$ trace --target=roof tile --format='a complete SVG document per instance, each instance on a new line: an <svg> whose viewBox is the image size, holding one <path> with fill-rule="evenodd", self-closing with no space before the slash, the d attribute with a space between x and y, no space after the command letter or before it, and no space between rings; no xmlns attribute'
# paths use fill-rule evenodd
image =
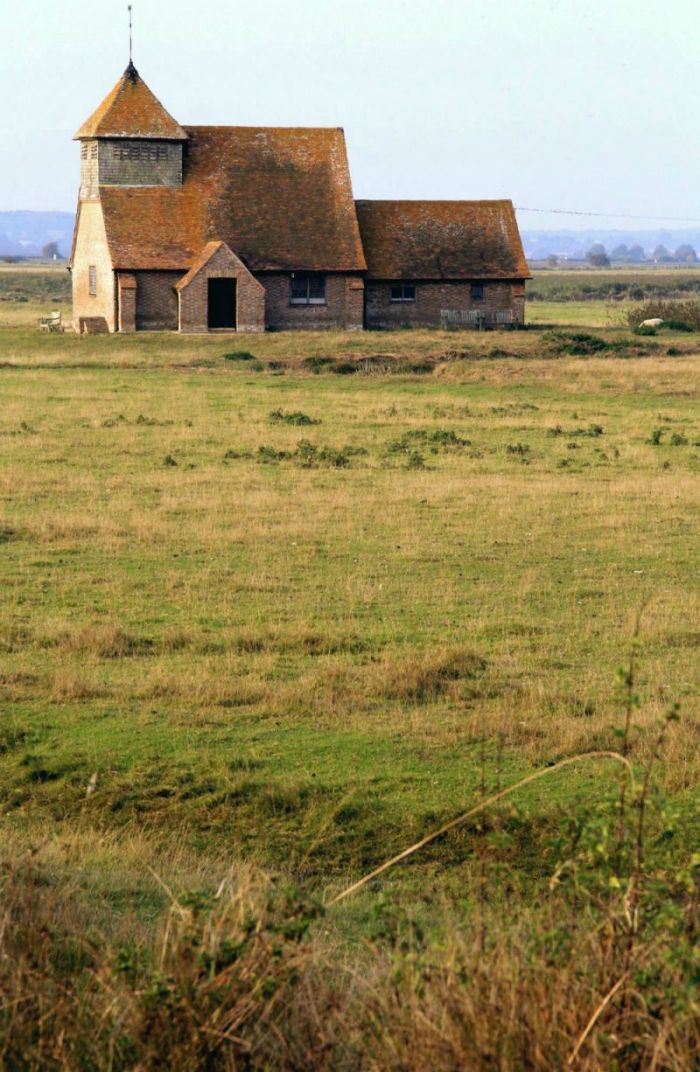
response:
<svg viewBox="0 0 700 1072"><path fill-rule="evenodd" d="M223 240L254 271L276 270L363 271L365 262L355 209L343 131L337 128L186 127L187 143L182 187L128 187L104 186L100 189L110 250L115 268L148 269L188 269L208 241Z"/></svg>
<svg viewBox="0 0 700 1072"><path fill-rule="evenodd" d="M523 250L512 202L507 200L481 201L363 201L356 202L359 222L370 279L522 279L530 276Z"/></svg>
<svg viewBox="0 0 700 1072"><path fill-rule="evenodd" d="M131 62L117 83L95 111L80 128L74 136L74 140L105 137L152 138L171 140L185 140L187 136L182 128L165 109L142 79Z"/></svg>

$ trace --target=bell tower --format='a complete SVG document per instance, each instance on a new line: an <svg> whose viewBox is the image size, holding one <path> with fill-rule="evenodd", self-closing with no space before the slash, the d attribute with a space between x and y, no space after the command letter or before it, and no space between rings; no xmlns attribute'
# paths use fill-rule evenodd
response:
<svg viewBox="0 0 700 1072"><path fill-rule="evenodd" d="M127 68L112 90L73 137L81 143L81 172L80 201L98 200L100 186L154 187L153 186L181 186L183 174L183 153L187 138L186 132L169 114L141 78L131 59Z"/></svg>

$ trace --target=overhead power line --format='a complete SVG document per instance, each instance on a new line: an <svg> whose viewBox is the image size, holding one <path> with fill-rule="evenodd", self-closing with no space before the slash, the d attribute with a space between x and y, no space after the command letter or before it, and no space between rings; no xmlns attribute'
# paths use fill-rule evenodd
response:
<svg viewBox="0 0 700 1072"><path fill-rule="evenodd" d="M640 220L646 221L700 223L700 218L688 217L634 215L617 213L589 212L577 210L548 209L544 208L534 208L517 205L515 207L517 211L547 214L556 214L587 217L599 217L619 219Z"/></svg>

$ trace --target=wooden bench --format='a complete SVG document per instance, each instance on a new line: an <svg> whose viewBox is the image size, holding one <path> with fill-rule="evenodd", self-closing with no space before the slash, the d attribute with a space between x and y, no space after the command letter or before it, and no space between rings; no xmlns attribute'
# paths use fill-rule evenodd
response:
<svg viewBox="0 0 700 1072"><path fill-rule="evenodd" d="M64 333L65 328L62 319L62 315L60 311L53 311L48 317L44 317L39 319L38 323L40 331Z"/></svg>

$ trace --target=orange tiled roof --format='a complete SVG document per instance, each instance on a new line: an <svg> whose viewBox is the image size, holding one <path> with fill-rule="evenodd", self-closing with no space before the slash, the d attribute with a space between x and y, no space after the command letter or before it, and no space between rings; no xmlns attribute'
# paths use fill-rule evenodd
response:
<svg viewBox="0 0 700 1072"><path fill-rule="evenodd" d="M124 73L111 91L95 111L75 134L74 139L109 137L150 138L173 140L185 140L185 131L169 114L141 78L131 62Z"/></svg>
<svg viewBox="0 0 700 1072"><path fill-rule="evenodd" d="M186 274L180 279L176 285L177 290L185 289L188 285L214 255L220 249L226 245L220 241L214 240L208 242L204 247Z"/></svg>
<svg viewBox="0 0 700 1072"><path fill-rule="evenodd" d="M114 267L129 269L189 269L208 241L223 240L253 271L290 270L362 271L365 263L352 192L344 135L342 129L227 127L186 127L187 143L182 187L100 187L107 237Z"/></svg>
<svg viewBox="0 0 700 1072"><path fill-rule="evenodd" d="M413 279L521 279L531 277L521 242L512 202L506 200L488 201L362 201L356 203L369 278L388 280Z"/></svg>

